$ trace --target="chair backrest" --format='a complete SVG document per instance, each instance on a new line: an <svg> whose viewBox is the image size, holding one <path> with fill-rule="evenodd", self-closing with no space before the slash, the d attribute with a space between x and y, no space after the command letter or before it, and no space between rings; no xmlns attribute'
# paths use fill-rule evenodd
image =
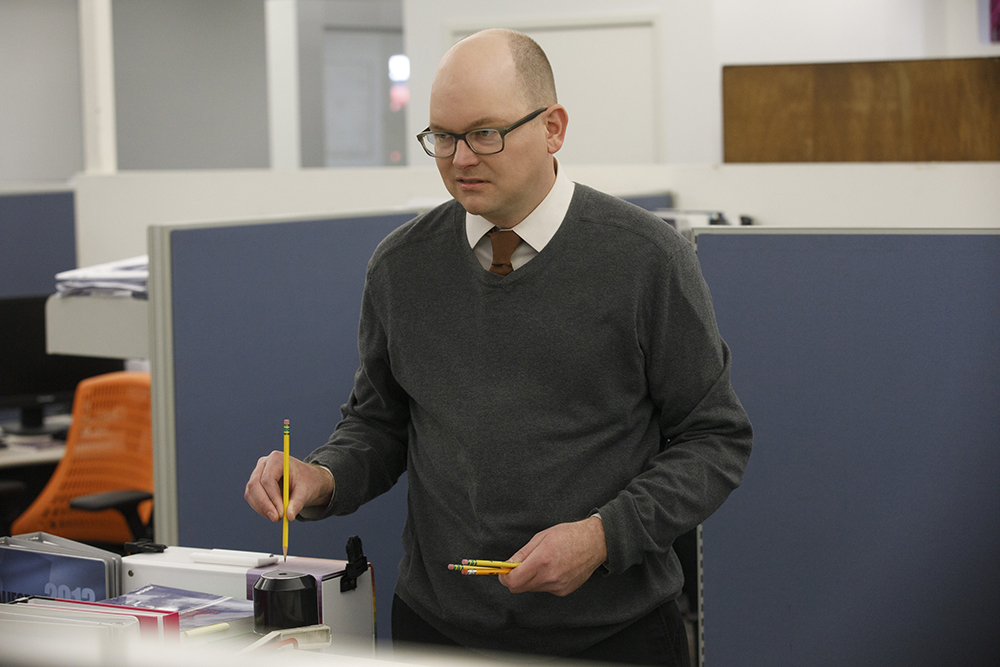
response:
<svg viewBox="0 0 1000 667"><path fill-rule="evenodd" d="M101 375L82 381L76 390L65 454L42 492L11 526L11 534L19 534L40 531L67 538L86 542L123 543L134 539L123 516L115 510L93 512L71 509L69 505L73 498L87 494L126 489L137 489L153 492L150 373L123 371ZM152 508L152 500L139 506L141 521L148 523Z"/></svg>

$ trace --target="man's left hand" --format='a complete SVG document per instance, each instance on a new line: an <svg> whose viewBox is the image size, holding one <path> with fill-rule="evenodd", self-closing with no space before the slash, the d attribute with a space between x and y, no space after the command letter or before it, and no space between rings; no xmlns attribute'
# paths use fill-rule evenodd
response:
<svg viewBox="0 0 1000 667"><path fill-rule="evenodd" d="M608 557L602 520L598 517L593 516L581 521L559 524L538 533L508 560L521 563L508 574L499 576L499 581L513 593L532 592L547 592L563 597L580 587Z"/></svg>

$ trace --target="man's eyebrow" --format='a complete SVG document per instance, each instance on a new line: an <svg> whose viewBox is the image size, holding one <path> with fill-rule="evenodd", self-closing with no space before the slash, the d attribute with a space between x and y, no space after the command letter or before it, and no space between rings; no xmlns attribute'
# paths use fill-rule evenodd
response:
<svg viewBox="0 0 1000 667"><path fill-rule="evenodd" d="M506 123L494 117L484 117L476 120L468 125L469 130L480 128L499 128L504 127ZM446 129L439 125L432 123L428 126L430 131L452 132L450 130ZM462 132L455 132L459 134Z"/></svg>

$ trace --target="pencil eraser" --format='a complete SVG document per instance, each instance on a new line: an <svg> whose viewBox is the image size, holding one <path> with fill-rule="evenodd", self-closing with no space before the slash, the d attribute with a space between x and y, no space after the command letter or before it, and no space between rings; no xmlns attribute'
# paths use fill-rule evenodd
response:
<svg viewBox="0 0 1000 667"><path fill-rule="evenodd" d="M290 424L290 420L286 419L285 418L284 423L285 425L289 425Z"/></svg>

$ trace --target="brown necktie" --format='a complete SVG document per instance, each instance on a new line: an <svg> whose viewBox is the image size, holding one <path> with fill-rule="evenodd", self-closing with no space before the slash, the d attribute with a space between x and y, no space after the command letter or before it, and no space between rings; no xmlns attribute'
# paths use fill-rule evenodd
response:
<svg viewBox="0 0 1000 667"><path fill-rule="evenodd" d="M513 270L511 262L511 257L514 250L520 243L522 239L512 230L495 228L487 234L492 244L493 258L489 271L502 276L510 274Z"/></svg>

